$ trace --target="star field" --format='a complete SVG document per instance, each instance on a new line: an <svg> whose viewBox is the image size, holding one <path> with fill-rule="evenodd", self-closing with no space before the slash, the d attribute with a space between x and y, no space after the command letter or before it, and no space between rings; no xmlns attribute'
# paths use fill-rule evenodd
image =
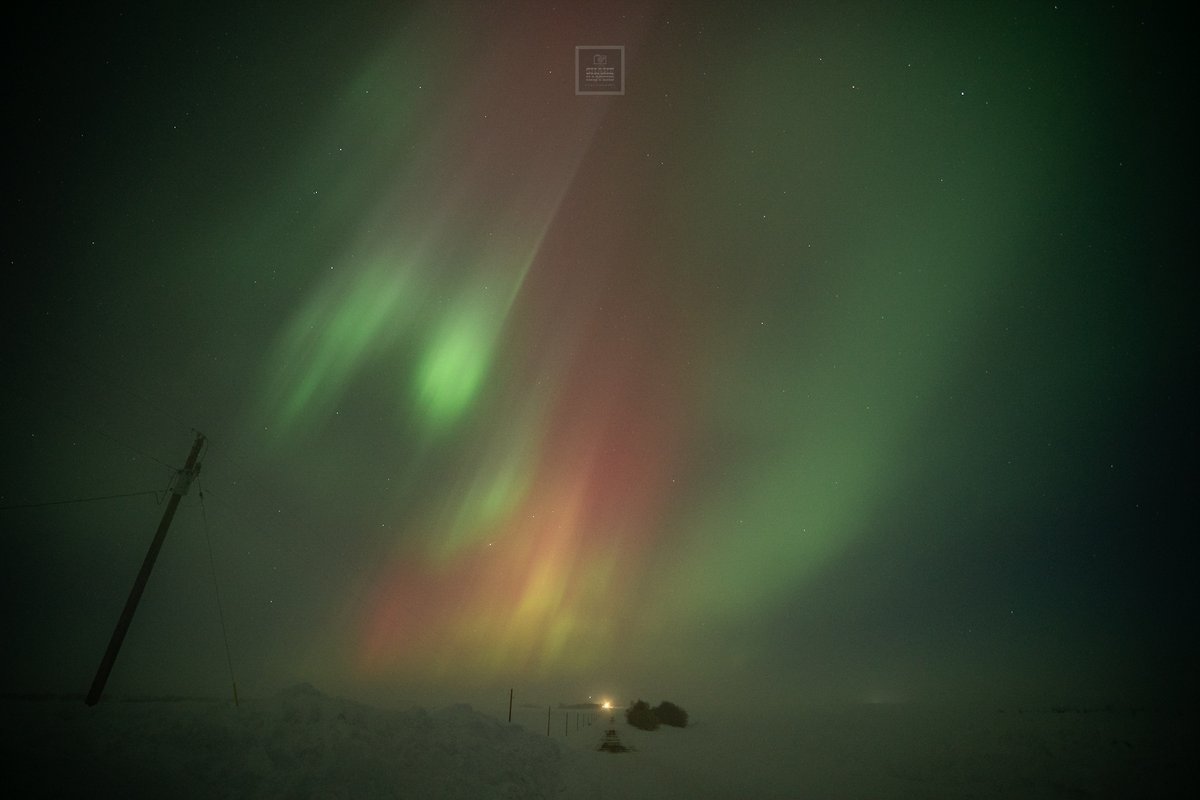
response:
<svg viewBox="0 0 1200 800"><path fill-rule="evenodd" d="M4 621L16 653L6 684L15 691L83 691L161 511L150 495L19 510L8 506L164 489L196 429L209 436L199 495L186 497L112 678L111 692L220 693L226 682L223 634L243 685L263 691L296 679L360 695L534 686L570 699L600 692L658 695L664 686L716 704L750 696L895 700L969 696L1136 701L1186 672L1182 504L1195 437L1178 380L1194 362L1194 327L1183 323L1189 289L1173 249L1162 51L1166 23L1128 10L1042 3L887 7L835 4L725 9L716 4L360 4L339 12L133 8L103 19L30 20L17 71L16 126L25 158L13 187L9 268L26 282L7 298L4 525L12 567ZM576 96L572 82L576 44L625 45L626 95ZM226 615L223 633L214 611L214 567Z"/></svg>

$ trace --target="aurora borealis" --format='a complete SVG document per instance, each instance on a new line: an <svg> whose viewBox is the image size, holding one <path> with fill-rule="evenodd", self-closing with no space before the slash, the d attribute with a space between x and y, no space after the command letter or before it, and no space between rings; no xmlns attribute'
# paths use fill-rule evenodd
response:
<svg viewBox="0 0 1200 800"><path fill-rule="evenodd" d="M17 119L30 158L15 191L10 264L30 285L9 297L6 506L164 488L195 427L210 438L199 497L187 497L113 676L113 692L220 693L226 681L210 575L216 565L238 681L264 690L295 679L356 693L479 692L515 685L560 701L602 692L720 698L899 700L965 695L1129 701L1187 674L1183 504L1196 436L1177 382L1195 363L1195 326L1183 322L1190 292L1169 235L1170 142L1158 39L1168 23L1135 11L1074 4L576 4L463 2L318 8L135 9L102 18L30 23ZM13 573L5 621L20 654L6 683L17 691L83 691L160 512L147 497L3 511ZM573 85L576 45L624 45L625 95L576 96Z"/></svg>

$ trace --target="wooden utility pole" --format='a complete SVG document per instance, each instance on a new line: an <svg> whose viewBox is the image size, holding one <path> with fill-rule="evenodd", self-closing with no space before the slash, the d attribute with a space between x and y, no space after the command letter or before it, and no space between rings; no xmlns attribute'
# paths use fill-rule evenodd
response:
<svg viewBox="0 0 1200 800"><path fill-rule="evenodd" d="M508 710L508 722L511 723L512 714L513 694L513 688L510 688L510 694Z"/></svg>
<svg viewBox="0 0 1200 800"><path fill-rule="evenodd" d="M178 472L167 505L149 549L142 564L85 700L87 705L92 706L99 701L147 582L181 499L187 492L192 481L200 471L199 455L205 440L204 435L198 432L183 469Z"/></svg>

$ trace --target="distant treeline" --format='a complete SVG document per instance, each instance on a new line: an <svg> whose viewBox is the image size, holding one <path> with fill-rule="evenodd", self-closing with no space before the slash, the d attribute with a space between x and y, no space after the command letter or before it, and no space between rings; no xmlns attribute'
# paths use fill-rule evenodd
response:
<svg viewBox="0 0 1200 800"><path fill-rule="evenodd" d="M639 699L625 710L626 721L632 726L645 730L656 730L660 724L682 728L686 727L688 723L688 714L683 708L669 701L664 701L652 708L644 701Z"/></svg>

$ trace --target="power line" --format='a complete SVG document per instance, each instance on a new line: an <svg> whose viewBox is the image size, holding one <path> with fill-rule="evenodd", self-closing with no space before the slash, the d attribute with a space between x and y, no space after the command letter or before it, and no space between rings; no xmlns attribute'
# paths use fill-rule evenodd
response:
<svg viewBox="0 0 1200 800"><path fill-rule="evenodd" d="M154 495L159 498L157 502L161 503L161 496L166 492L155 490L80 498L35 503L0 506L0 511L18 509L35 508L60 505L83 503L129 497L148 495Z"/></svg>
<svg viewBox="0 0 1200 800"><path fill-rule="evenodd" d="M200 503L202 520L209 557L215 593L228 667L232 685L234 704L238 706L238 695L236 681L232 661L220 592L217 577L217 573L207 518L203 489L197 478L198 492Z"/></svg>

